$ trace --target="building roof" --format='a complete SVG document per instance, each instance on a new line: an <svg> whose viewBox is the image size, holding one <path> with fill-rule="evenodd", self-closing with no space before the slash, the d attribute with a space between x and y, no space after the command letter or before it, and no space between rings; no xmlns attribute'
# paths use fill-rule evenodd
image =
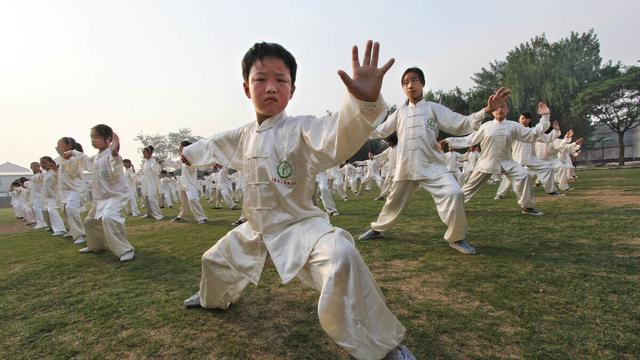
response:
<svg viewBox="0 0 640 360"><path fill-rule="evenodd" d="M32 172L31 170L9 162L4 162L6 163L0 164L0 174L8 175L27 174L31 174Z"/></svg>

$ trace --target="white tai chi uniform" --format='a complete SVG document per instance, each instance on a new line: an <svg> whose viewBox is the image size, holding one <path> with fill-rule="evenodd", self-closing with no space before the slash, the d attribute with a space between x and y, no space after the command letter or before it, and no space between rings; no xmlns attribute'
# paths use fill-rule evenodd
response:
<svg viewBox="0 0 640 360"><path fill-rule="evenodd" d="M19 199L19 192L18 187L14 187L12 184L10 191L9 192L11 201L11 205L14 211L14 214L16 218L23 218L22 208L19 204L20 200Z"/></svg>
<svg viewBox="0 0 640 360"><path fill-rule="evenodd" d="M533 176L521 165L512 159L512 146L515 141L532 142L550 127L549 116L545 114L535 128L526 128L517 122L508 120L499 121L495 120L484 123L477 131L465 137L445 139L451 148L463 148L481 144L482 151L475 169L468 181L463 187L465 202L469 201L493 174L505 174L514 184L513 188L517 195L518 203L522 208L535 208L535 198L533 188Z"/></svg>
<svg viewBox="0 0 640 360"><path fill-rule="evenodd" d="M234 185L234 194L233 192L234 201L238 202L242 201L243 195L243 187L244 189L242 173L240 171L236 171L235 173L230 176L232 181Z"/></svg>
<svg viewBox="0 0 640 360"><path fill-rule="evenodd" d="M443 160L447 168L452 175L461 186L463 183L462 179L462 175L460 171L459 162L463 156L463 155L455 151L450 151L443 154Z"/></svg>
<svg viewBox="0 0 640 360"><path fill-rule="evenodd" d="M128 212L135 216L139 216L140 214L137 205L137 176L134 171L132 166L131 168L126 168L124 172L128 191Z"/></svg>
<svg viewBox="0 0 640 360"><path fill-rule="evenodd" d="M120 155L113 157L111 150L108 148L91 157L74 150L72 159L78 159L84 162L86 168L92 169L92 176L91 188L93 196L92 207L84 221L87 232L87 246L89 250L95 252L108 249L118 257L135 250L128 241L126 234L124 213L127 209L129 201L129 192L125 178L123 161Z"/></svg>
<svg viewBox="0 0 640 360"><path fill-rule="evenodd" d="M477 163L477 161L480 155L478 151L472 151L469 149L465 154L463 158L463 169L462 174L463 184L467 182Z"/></svg>
<svg viewBox="0 0 640 360"><path fill-rule="evenodd" d="M546 193L548 194L557 192L557 188L553 176L554 165L552 161L548 161L539 159L535 156L535 142L550 143L560 136L560 131L555 129L547 134L541 134L538 138L531 142L514 141L513 145L512 154L514 160L536 174L543 186ZM511 187L511 180L504 174L496 195L502 197L506 195Z"/></svg>
<svg viewBox="0 0 640 360"><path fill-rule="evenodd" d="M434 200L440 219L448 227L443 238L450 243L465 240L468 227L463 203L464 199L461 188L444 164L441 151L437 144L437 138L440 130L453 134L467 134L476 129L487 115L482 110L468 116L464 116L454 112L442 105L422 100L416 104L411 103L402 105L383 123L374 132L371 137L384 138L397 131L398 137L396 167L393 184L384 206L376 222L371 223L371 228L376 231L383 232L389 229L417 190L421 188L429 192Z"/></svg>
<svg viewBox="0 0 640 360"><path fill-rule="evenodd" d="M378 155L376 155L384 165L383 166L383 171L385 174L384 179L379 197L382 198L386 198L390 192L394 180L394 176L396 169L396 147L389 146L383 152Z"/></svg>
<svg viewBox="0 0 640 360"><path fill-rule="evenodd" d="M181 206L179 214L177 215L179 218L186 219L186 215L189 211L197 221L206 221L207 217L200 203L200 198L198 188L199 186L197 178L197 167L192 166L188 166L180 161L165 160L164 163L168 166L175 168L181 167L180 184L180 192Z"/></svg>
<svg viewBox="0 0 640 360"><path fill-rule="evenodd" d="M370 189L371 182L374 181L380 190L382 186L382 179L380 175L380 160L374 157L373 159L369 159L364 161L359 161L355 162L355 165L366 166L366 170L359 187L359 193L366 189Z"/></svg>
<svg viewBox="0 0 640 360"><path fill-rule="evenodd" d="M169 207L171 208L173 206L172 199L171 181L169 177L165 176L160 178L160 185L161 191L163 198L163 203L165 207Z"/></svg>
<svg viewBox="0 0 640 360"><path fill-rule="evenodd" d="M336 193L342 200L347 201L348 197L344 190L344 176L339 167L335 166L327 170L327 173L333 175L333 185L332 183L333 188Z"/></svg>
<svg viewBox="0 0 640 360"><path fill-rule="evenodd" d="M147 213L146 217L153 217L158 220L160 220L164 217L159 207L158 197L161 189L159 176L161 171L161 168L156 159L153 157L145 160L144 164L141 190L144 200L146 210L147 208Z"/></svg>
<svg viewBox="0 0 640 360"><path fill-rule="evenodd" d="M72 158L67 160L61 157L54 159L59 166L58 173L59 199L64 206L66 217L70 232L74 240L85 237L85 231L83 222L81 218L81 214L85 209L82 198L86 196L86 184L83 175L84 168L81 160Z"/></svg>
<svg viewBox="0 0 640 360"><path fill-rule="evenodd" d="M49 170L44 173L42 193L43 202L43 206L46 211L50 223L50 227L54 234L57 234L66 232L65 226L62 218L58 210L58 197L59 193L58 176L58 172L53 170Z"/></svg>
<svg viewBox="0 0 640 360"><path fill-rule="evenodd" d="M21 206L24 219L28 225L35 225L36 222L34 213L29 200L29 196L28 181L18 188L18 193L20 200L20 206Z"/></svg>
<svg viewBox="0 0 640 360"><path fill-rule="evenodd" d="M561 164L561 165L557 171L557 177L560 183L566 182L566 186L568 189L568 180L572 178L573 176L574 167L570 156L577 156L577 153L580 149L582 147L574 142L571 142L572 138L564 136L566 137L558 146L558 151L557 156Z"/></svg>
<svg viewBox="0 0 640 360"><path fill-rule="evenodd" d="M36 222L35 229L41 229L48 228L44 217L43 209L42 190L44 178L44 173L39 173L32 175L30 182L30 200L33 209Z"/></svg>
<svg viewBox="0 0 640 360"><path fill-rule="evenodd" d="M331 195L330 189L329 189L327 173L326 171L319 171L316 175L316 180L320 193L320 197L323 205L326 211L330 214L337 213L336 205Z"/></svg>
<svg viewBox="0 0 640 360"><path fill-rule="evenodd" d="M220 195L229 208L233 208L236 206L235 202L233 198L232 189L232 185L230 179L229 180L228 167L224 166L219 169L217 177L217 186L216 190L219 194L216 200L220 201ZM219 202L215 205L219 207Z"/></svg>
<svg viewBox="0 0 640 360"><path fill-rule="evenodd" d="M358 192L357 170L355 166L350 163L346 163L341 169L342 172L345 178L344 189L346 193L347 184L351 190L354 194Z"/></svg>
<svg viewBox="0 0 640 360"><path fill-rule="evenodd" d="M334 341L357 359L381 359L401 342L405 329L387 307L382 294L358 251L349 233L330 224L327 214L312 204L312 198L315 188L314 180L317 172L334 166L353 154L362 145L373 128L371 123L380 115L384 115L384 103L380 97L377 103L365 103L350 99L339 113L321 118L310 116L289 116L283 112L263 121L260 125L255 121L240 128L222 133L197 142L183 149L183 154L192 164L203 165L215 163L227 164L242 171L245 178L245 193L243 211L249 221L232 230L203 255L200 294L201 305L206 308L226 308L240 297L242 290L250 283L257 284L268 254L285 284L296 277L320 291L318 311L321 326Z"/></svg>

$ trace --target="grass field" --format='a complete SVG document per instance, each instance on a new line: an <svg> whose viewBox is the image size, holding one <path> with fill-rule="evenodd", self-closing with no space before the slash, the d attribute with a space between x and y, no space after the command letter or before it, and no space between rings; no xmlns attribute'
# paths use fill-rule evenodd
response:
<svg viewBox="0 0 640 360"><path fill-rule="evenodd" d="M442 238L445 228L438 219L430 195L420 191L386 239L356 244L384 292L389 306L408 330L405 342L420 359L483 359L506 358L543 359L640 359L640 169L581 171L575 189L562 198L549 198L537 189L539 208L546 213L541 217L521 216L513 195L501 201L492 200L497 186L487 186L466 206L470 229L468 240L479 251L477 256L464 256L448 248ZM0 210L0 359L61 358L131 359L158 358L265 359L345 359L349 356L331 341L321 329L315 312L318 293L295 280L283 286L273 266L267 267L258 286L249 286L240 301L226 311L185 310L181 302L198 289L201 255L230 229L239 212L206 208L211 221L205 225L127 218L129 240L136 248L136 259L122 264L110 253L80 255L70 241L18 225L10 209ZM357 237L376 217L383 204L372 200L377 194L369 194L338 205L341 215L331 220ZM168 209L166 216L175 216L177 209Z"/></svg>

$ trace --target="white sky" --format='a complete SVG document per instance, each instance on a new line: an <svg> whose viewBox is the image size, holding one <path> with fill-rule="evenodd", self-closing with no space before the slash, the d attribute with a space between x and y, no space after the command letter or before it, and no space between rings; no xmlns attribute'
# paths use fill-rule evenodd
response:
<svg viewBox="0 0 640 360"><path fill-rule="evenodd" d="M585 32L593 27L600 38L602 58L634 65L640 58L640 26L637 21L640 2L631 0L588 1L455 1L233 1L75 0L0 0L0 119L4 135L0 145L0 162L8 161L24 166L44 155L55 155L54 147L58 138L69 135L85 145L85 152L93 155L89 140L89 127L99 123L109 124L122 137L122 155L139 163L138 144L132 140L139 133L164 133L188 126L197 135L206 136L242 125L254 119L251 104L243 95L240 61L247 49L256 41L278 42L294 54L299 65L296 93L287 110L291 114L320 114L339 107L346 91L335 72L341 68L350 71L350 48L371 38L381 43L381 59L396 58L396 63L387 76L382 92L388 103L400 103L403 99L398 77L407 66L419 66L427 73L427 87L432 89L469 88L472 84L470 76L496 59L503 59L512 47L544 32L551 41L568 36L570 31Z"/></svg>

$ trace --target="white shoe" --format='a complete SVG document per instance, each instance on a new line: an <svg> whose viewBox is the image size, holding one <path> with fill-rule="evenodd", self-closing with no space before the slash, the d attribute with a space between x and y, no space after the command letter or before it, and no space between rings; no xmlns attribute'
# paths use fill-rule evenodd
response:
<svg viewBox="0 0 640 360"><path fill-rule="evenodd" d="M383 236L381 232L376 231L372 229L371 229L366 232L360 235L358 239L361 240L370 240L378 238L382 238Z"/></svg>
<svg viewBox="0 0 640 360"><path fill-rule="evenodd" d="M85 248L80 249L78 252L82 254L91 252L91 250L87 247L83 247Z"/></svg>
<svg viewBox="0 0 640 360"><path fill-rule="evenodd" d="M33 227L33 228L37 230L42 229L48 228L47 227L47 225L41 224L42 225L37 225Z"/></svg>
<svg viewBox="0 0 640 360"><path fill-rule="evenodd" d="M183 302L183 304L186 308L190 308L201 307L200 296L200 292L198 291L190 297Z"/></svg>
<svg viewBox="0 0 640 360"><path fill-rule="evenodd" d="M384 360L416 360L415 356L407 347L403 345L399 345L388 353L385 357Z"/></svg>
<svg viewBox="0 0 640 360"><path fill-rule="evenodd" d="M208 221L206 218L204 219L198 220L197 223L200 224L206 224Z"/></svg>
<svg viewBox="0 0 640 360"><path fill-rule="evenodd" d="M132 260L134 257L134 251L132 250L130 251L129 251L120 256L120 258L119 258L121 262L126 262Z"/></svg>
<svg viewBox="0 0 640 360"><path fill-rule="evenodd" d="M504 196L500 195L496 195L494 198L494 200L500 200L505 198Z"/></svg>
<svg viewBox="0 0 640 360"><path fill-rule="evenodd" d="M79 245L85 243L86 243L86 239L83 235L83 237L81 237L75 240L74 243L75 245Z"/></svg>
<svg viewBox="0 0 640 360"><path fill-rule="evenodd" d="M337 211L333 211L328 214L331 216L338 216L339 214L339 212Z"/></svg>
<svg viewBox="0 0 640 360"><path fill-rule="evenodd" d="M535 208L523 208L522 210L522 214L528 215L539 216L543 215L544 213L539 210Z"/></svg>
<svg viewBox="0 0 640 360"><path fill-rule="evenodd" d="M65 233L63 236L64 238L68 238L74 236L69 232Z"/></svg>
<svg viewBox="0 0 640 360"><path fill-rule="evenodd" d="M55 232L51 235L54 236L64 236L65 234L65 232Z"/></svg>
<svg viewBox="0 0 640 360"><path fill-rule="evenodd" d="M464 239L449 244L450 247L464 254L471 255L472 255L476 254L476 250L468 243Z"/></svg>

